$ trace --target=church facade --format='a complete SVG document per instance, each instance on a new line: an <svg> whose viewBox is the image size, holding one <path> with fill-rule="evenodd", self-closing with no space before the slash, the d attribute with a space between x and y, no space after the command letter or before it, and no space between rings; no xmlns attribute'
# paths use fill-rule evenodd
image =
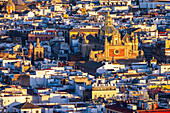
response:
<svg viewBox="0 0 170 113"><path fill-rule="evenodd" d="M143 55L143 51L141 50L139 50L138 45L139 43L137 35L136 35L133 33L132 32L130 36L126 31L126 33L122 39L121 37L121 33L120 35L119 30L114 27L112 23L112 18L110 16L109 11L105 19L105 24L102 28L100 32L100 40L103 40L104 44L104 50L96 51L91 50L90 56L90 60L97 61L109 61L121 59L136 59L138 56Z"/></svg>
<svg viewBox="0 0 170 113"><path fill-rule="evenodd" d="M43 60L44 56L44 47L40 45L40 40L41 39L37 38L37 43L35 47L33 46L31 42L30 43L28 47L28 55L26 56L28 59L32 59L33 61L42 60Z"/></svg>

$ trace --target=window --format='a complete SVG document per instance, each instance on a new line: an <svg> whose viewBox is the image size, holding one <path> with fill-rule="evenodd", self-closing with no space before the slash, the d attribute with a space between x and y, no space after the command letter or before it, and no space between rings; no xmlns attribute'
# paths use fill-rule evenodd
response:
<svg viewBox="0 0 170 113"><path fill-rule="evenodd" d="M36 112L37 113L39 113L38 109Z"/></svg>
<svg viewBox="0 0 170 113"><path fill-rule="evenodd" d="M116 44L118 44L118 40L116 40Z"/></svg>
<svg viewBox="0 0 170 113"><path fill-rule="evenodd" d="M36 52L36 57L38 57L38 52Z"/></svg>
<svg viewBox="0 0 170 113"><path fill-rule="evenodd" d="M94 96L96 100L97 96L97 95Z"/></svg>
<svg viewBox="0 0 170 113"><path fill-rule="evenodd" d="M27 113L27 111L22 112L25 113Z"/></svg>

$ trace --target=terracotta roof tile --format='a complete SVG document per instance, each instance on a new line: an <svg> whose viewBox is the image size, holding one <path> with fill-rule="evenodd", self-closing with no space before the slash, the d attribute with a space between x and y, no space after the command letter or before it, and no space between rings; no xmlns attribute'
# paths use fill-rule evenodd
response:
<svg viewBox="0 0 170 113"><path fill-rule="evenodd" d="M22 103L18 105L14 106L15 108L20 109L29 109L38 108L42 108L38 106L28 102L24 102L26 103Z"/></svg>

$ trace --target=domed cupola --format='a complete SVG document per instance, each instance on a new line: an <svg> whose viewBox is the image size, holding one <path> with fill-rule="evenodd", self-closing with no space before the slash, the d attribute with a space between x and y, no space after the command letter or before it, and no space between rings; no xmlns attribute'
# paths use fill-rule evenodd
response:
<svg viewBox="0 0 170 113"><path fill-rule="evenodd" d="M112 17L110 15L109 10L108 13L106 17L105 18L105 24L102 29L102 31L103 33L112 34L112 35L117 33L117 29L113 26L112 21Z"/></svg>
<svg viewBox="0 0 170 113"><path fill-rule="evenodd" d="M13 2L11 1L13 0L8 0L8 1L5 8L6 8L6 12L9 14L15 11L15 6Z"/></svg>

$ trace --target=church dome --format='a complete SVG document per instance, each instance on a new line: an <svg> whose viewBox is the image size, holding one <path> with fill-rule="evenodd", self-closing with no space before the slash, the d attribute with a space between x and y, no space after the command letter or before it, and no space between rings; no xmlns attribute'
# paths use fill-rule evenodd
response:
<svg viewBox="0 0 170 113"><path fill-rule="evenodd" d="M117 29L114 27L112 23L112 19L109 12L108 12L107 16L105 18L105 24L102 29L102 32L112 34L116 34L117 33Z"/></svg>
<svg viewBox="0 0 170 113"><path fill-rule="evenodd" d="M116 34L117 33L117 29L113 26L103 26L102 31L105 33Z"/></svg>
<svg viewBox="0 0 170 113"><path fill-rule="evenodd" d="M11 12L15 11L15 6L13 2L11 1L13 0L9 0L6 5L6 11L9 13L13 13Z"/></svg>

